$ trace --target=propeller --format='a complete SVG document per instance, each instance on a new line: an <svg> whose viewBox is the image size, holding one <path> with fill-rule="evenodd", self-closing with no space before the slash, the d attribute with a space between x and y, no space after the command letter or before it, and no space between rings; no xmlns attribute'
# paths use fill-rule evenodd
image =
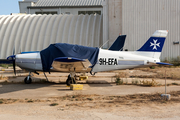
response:
<svg viewBox="0 0 180 120"><path fill-rule="evenodd" d="M16 74L16 69L15 64L16 66L15 61L14 59L13 64L13 68L15 76Z"/></svg>
<svg viewBox="0 0 180 120"><path fill-rule="evenodd" d="M15 53L15 48L13 51L13 55L10 56L6 59L13 62L13 67L14 73L16 76L16 66L15 68L16 64L15 63L16 55L14 55Z"/></svg>
<svg viewBox="0 0 180 120"><path fill-rule="evenodd" d="M15 52L15 48L14 46L13 53L13 59L12 57L13 63L13 68L15 76L16 74L16 68L15 65L16 67L15 60L15 54L14 56Z"/></svg>

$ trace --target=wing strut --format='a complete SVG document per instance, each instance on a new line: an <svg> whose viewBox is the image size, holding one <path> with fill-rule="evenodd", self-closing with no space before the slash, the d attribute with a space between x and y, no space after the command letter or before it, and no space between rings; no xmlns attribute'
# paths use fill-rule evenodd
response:
<svg viewBox="0 0 180 120"><path fill-rule="evenodd" d="M49 83L49 81L45 73L46 72L43 72L45 77L46 77L46 79Z"/></svg>

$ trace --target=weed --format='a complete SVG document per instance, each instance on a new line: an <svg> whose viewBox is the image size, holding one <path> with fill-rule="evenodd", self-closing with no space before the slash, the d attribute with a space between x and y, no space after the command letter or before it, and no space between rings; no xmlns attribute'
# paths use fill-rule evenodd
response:
<svg viewBox="0 0 180 120"><path fill-rule="evenodd" d="M151 66L150 69L155 69L155 66Z"/></svg>
<svg viewBox="0 0 180 120"><path fill-rule="evenodd" d="M172 83L172 85L180 85L177 83Z"/></svg>
<svg viewBox="0 0 180 120"><path fill-rule="evenodd" d="M134 85L138 85L139 83L139 81L137 80L132 80L132 84Z"/></svg>
<svg viewBox="0 0 180 120"><path fill-rule="evenodd" d="M86 99L92 101L94 99L92 98L88 98Z"/></svg>
<svg viewBox="0 0 180 120"><path fill-rule="evenodd" d="M0 77L0 80L7 80L7 77L4 77L2 74Z"/></svg>
<svg viewBox="0 0 180 120"><path fill-rule="evenodd" d="M13 99L13 102L19 101L17 99Z"/></svg>
<svg viewBox="0 0 180 120"><path fill-rule="evenodd" d="M0 66L4 68L8 68L14 66L11 64L0 64Z"/></svg>
<svg viewBox="0 0 180 120"><path fill-rule="evenodd" d="M54 103L50 104L50 106L56 106L60 104L57 103Z"/></svg>
<svg viewBox="0 0 180 120"><path fill-rule="evenodd" d="M3 104L3 100L0 100L0 104Z"/></svg>
<svg viewBox="0 0 180 120"><path fill-rule="evenodd" d="M29 100L26 102L30 103L35 102L33 100Z"/></svg>
<svg viewBox="0 0 180 120"><path fill-rule="evenodd" d="M140 83L139 82L138 80L135 80L135 83L136 85Z"/></svg>
<svg viewBox="0 0 180 120"><path fill-rule="evenodd" d="M123 80L121 80L118 76L115 80L116 85L122 85L123 84Z"/></svg>

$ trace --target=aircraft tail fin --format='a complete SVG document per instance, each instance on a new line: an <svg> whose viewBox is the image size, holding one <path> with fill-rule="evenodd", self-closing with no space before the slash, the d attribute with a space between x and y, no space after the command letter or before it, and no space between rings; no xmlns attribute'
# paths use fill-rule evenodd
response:
<svg viewBox="0 0 180 120"><path fill-rule="evenodd" d="M140 49L136 51L138 54L143 54L141 55L155 58L159 58L161 54L161 52L163 48L165 40L167 36L168 32L167 30L157 30L147 41Z"/></svg>
<svg viewBox="0 0 180 120"><path fill-rule="evenodd" d="M126 37L126 35L120 35L114 42L110 48L109 49L109 50L116 51L122 51L123 49Z"/></svg>

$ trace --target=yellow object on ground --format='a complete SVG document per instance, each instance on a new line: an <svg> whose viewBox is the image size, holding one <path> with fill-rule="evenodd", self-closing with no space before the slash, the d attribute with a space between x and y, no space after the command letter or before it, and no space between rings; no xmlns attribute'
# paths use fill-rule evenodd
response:
<svg viewBox="0 0 180 120"><path fill-rule="evenodd" d="M81 76L80 75L79 80L84 80L88 79L88 76Z"/></svg>
<svg viewBox="0 0 180 120"><path fill-rule="evenodd" d="M83 89L83 85L79 84L71 84L70 87L71 90L82 90Z"/></svg>

